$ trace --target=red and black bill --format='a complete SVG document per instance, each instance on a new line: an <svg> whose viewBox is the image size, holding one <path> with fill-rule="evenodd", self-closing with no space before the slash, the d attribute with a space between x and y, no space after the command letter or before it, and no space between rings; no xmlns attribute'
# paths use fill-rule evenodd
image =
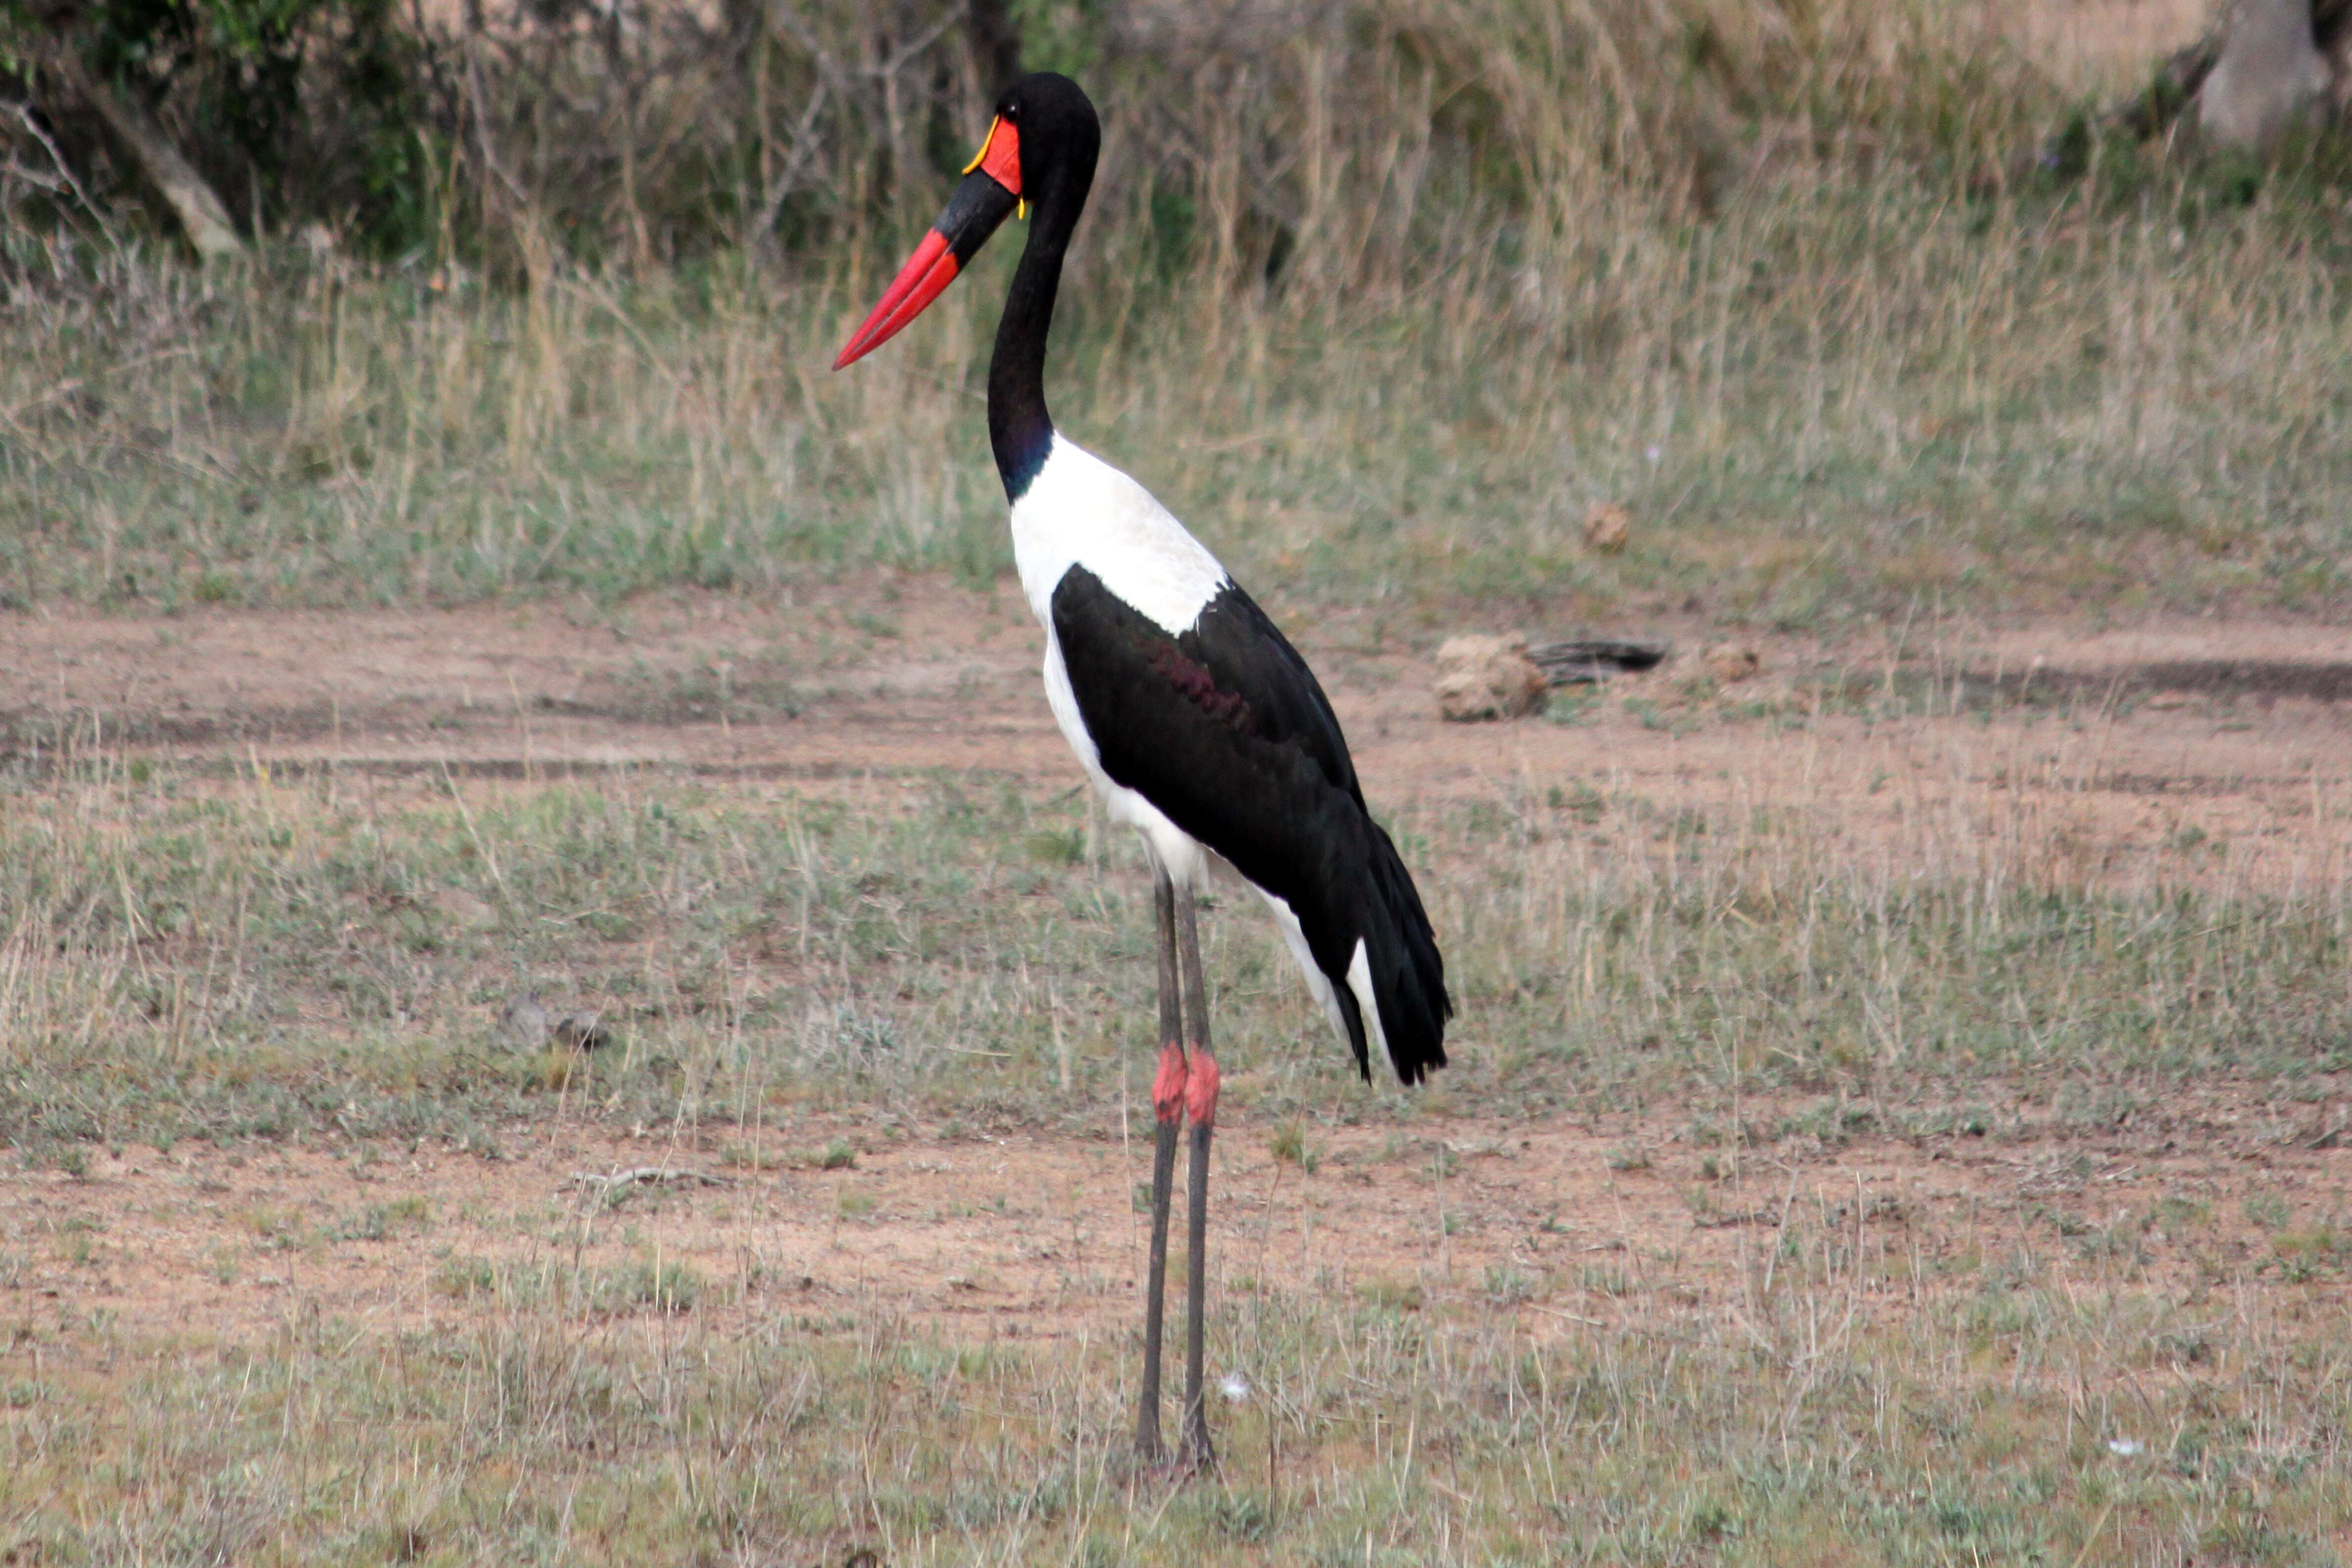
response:
<svg viewBox="0 0 2352 1568"><path fill-rule="evenodd" d="M1023 207L1018 138L1014 126L1000 117L992 121L988 134L944 211L835 361L836 371L868 354L900 331L937 299L1005 219Z"/></svg>

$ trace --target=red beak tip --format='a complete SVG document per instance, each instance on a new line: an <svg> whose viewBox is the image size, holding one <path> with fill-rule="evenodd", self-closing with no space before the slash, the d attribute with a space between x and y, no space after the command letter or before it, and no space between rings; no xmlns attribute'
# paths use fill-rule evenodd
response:
<svg viewBox="0 0 2352 1568"><path fill-rule="evenodd" d="M959 266L946 237L935 228L928 235L833 364L837 372L892 338L928 306L958 273Z"/></svg>

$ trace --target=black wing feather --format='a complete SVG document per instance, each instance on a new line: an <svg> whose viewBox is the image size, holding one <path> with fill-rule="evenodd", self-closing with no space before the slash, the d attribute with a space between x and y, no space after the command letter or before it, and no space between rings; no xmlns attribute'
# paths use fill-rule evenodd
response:
<svg viewBox="0 0 2352 1568"><path fill-rule="evenodd" d="M1339 721L1311 669L1257 605L1228 582L1187 631L1174 636L1108 591L1088 569L1074 565L1055 588L1053 626L1082 717L1109 778L1142 795L1183 830L1213 849L1251 882L1284 900L1298 919L1316 963L1332 983L1360 1068L1369 1076L1368 1035L1346 976L1359 940L1364 943L1381 1029L1401 1079L1412 1084L1445 1061L1442 1037L1453 1009L1444 984L1443 962L1415 887L1387 834L1369 815Z"/></svg>

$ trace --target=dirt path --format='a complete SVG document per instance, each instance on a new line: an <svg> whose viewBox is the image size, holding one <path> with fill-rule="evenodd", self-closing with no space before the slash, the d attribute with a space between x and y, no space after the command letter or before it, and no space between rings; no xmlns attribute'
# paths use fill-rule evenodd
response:
<svg viewBox="0 0 2352 1568"><path fill-rule="evenodd" d="M1149 1173L1148 1141L1027 1133L982 1139L810 1121L770 1141L769 1154L812 1152L835 1138L862 1144L851 1167L757 1168L743 1151L542 1125L513 1130L504 1157L282 1148L101 1152L83 1176L16 1173L0 1181L0 1302L18 1320L108 1316L132 1337L236 1342L318 1318L374 1331L451 1324L557 1296L596 1314L654 1313L682 1289L704 1327L782 1311L818 1333L884 1312L962 1340L1125 1332L1135 1314L1144 1220L1129 1200ZM2296 1282L2296 1258L2328 1246L2352 1196L2352 1152L2325 1107L2298 1121L2265 1105L2210 1095L2153 1124L2095 1138L1863 1140L1838 1149L1790 1141L1742 1160L1658 1122L1593 1126L1450 1119L1423 1134L1340 1129L1310 1133L1307 1169L1273 1157L1266 1129L1238 1118L1220 1140L1212 1230L1213 1283L1226 1300L1266 1286L1345 1294L1433 1311L1516 1312L1530 1334L1740 1310L1756 1270L1790 1232L1864 1249L1867 1301L1893 1307L1937 1288L1978 1289L1979 1267L2038 1259L2063 1279L2299 1297L2336 1287ZM604 1185L577 1177L647 1166L710 1174L719 1184Z"/></svg>
<svg viewBox="0 0 2352 1568"><path fill-rule="evenodd" d="M2352 799L2352 631L2299 624L2179 622L2092 633L2057 624L1855 639L1832 649L1799 637L1758 638L1763 676L1720 690L1701 684L1694 655L1706 629L1667 621L1630 629L1666 632L1682 652L1656 673L1621 679L1597 702L1564 693L1559 718L1503 725L1444 725L1428 698L1427 633L1409 644L1372 614L1284 616L1331 689L1371 795L1384 809L1513 798L1580 786L1644 798L1662 809L1811 811L1858 845L2002 833L2042 846L2063 874L2289 887L2341 876L2343 824ZM0 615L0 754L32 760L62 747L253 765L533 777L620 766L654 766L804 784L929 770L975 771L1058 792L1078 778L1036 688L1040 637L1015 594L974 595L937 580L872 578L782 605L688 595L657 596L612 613L547 605L440 612L199 613L165 621ZM1860 717L1843 694L1894 670L1908 696L1899 717Z"/></svg>

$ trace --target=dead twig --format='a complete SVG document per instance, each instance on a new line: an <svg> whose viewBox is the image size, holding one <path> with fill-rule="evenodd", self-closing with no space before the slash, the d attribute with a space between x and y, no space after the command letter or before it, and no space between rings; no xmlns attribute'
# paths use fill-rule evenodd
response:
<svg viewBox="0 0 2352 1568"><path fill-rule="evenodd" d="M815 124L829 94L829 84L822 79L814 86L808 102L793 130L791 150L786 163L767 193L752 234L762 242L772 235L784 202L794 189L816 146Z"/></svg>
<svg viewBox="0 0 2352 1568"><path fill-rule="evenodd" d="M604 1174L589 1172L574 1172L564 1184L567 1189L595 1190L605 1194L625 1186L668 1184L695 1184L711 1187L730 1187L737 1184L734 1178L706 1172L672 1167L646 1166L625 1169Z"/></svg>
<svg viewBox="0 0 2352 1568"><path fill-rule="evenodd" d="M1541 670L1551 686L1601 682L1616 673L1646 671L1662 662L1672 650L1672 642L1664 638L1610 639L1588 637L1529 646L1526 657Z"/></svg>
<svg viewBox="0 0 2352 1568"><path fill-rule="evenodd" d="M56 170L58 179L96 224L110 247L119 250L121 243L103 212L91 199L65 159L62 151L42 125L30 101L10 102L6 108L49 157ZM34 174L29 170L21 170L28 177ZM20 167L12 163L12 170Z"/></svg>

